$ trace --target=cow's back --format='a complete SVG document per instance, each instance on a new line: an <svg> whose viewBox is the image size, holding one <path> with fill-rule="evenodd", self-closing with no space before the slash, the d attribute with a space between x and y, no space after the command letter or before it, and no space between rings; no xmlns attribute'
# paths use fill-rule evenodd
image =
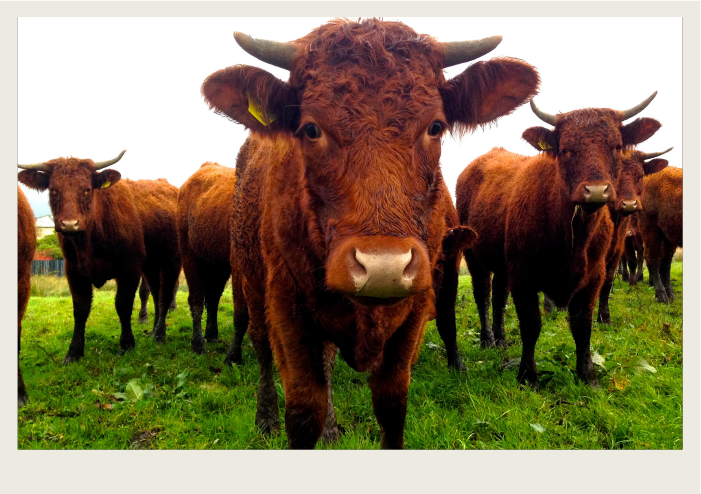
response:
<svg viewBox="0 0 701 494"><path fill-rule="evenodd" d="M682 169L675 167L669 166L658 172L647 176L643 180L643 208L640 220L646 225L657 225L669 240L675 245L682 247L683 227L683 176Z"/></svg>
<svg viewBox="0 0 701 494"><path fill-rule="evenodd" d="M215 163L206 162L181 186L178 195L178 230L182 251L186 249L197 258L206 262L222 262L228 265L230 245L229 222L233 201L237 170Z"/></svg>
<svg viewBox="0 0 701 494"><path fill-rule="evenodd" d="M129 188L133 197L133 203L142 223L147 258L156 257L168 259L178 255L176 222L178 189L164 179L152 180L138 180L134 181L126 179L125 183Z"/></svg>

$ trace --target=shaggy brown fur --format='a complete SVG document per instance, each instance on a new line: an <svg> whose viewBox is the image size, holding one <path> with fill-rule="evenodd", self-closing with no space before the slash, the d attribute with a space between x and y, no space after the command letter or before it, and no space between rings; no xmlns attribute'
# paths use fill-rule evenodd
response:
<svg viewBox="0 0 701 494"><path fill-rule="evenodd" d="M589 347L593 308L605 275L605 255L611 243L613 227L607 208L601 208L603 203L582 203L582 189L589 184L613 185L618 172L616 157L627 147L644 141L659 128L659 123L650 119L640 119L624 126L617 111L605 109L585 109L559 115L554 131L539 127L527 129L522 136L537 149L548 148L543 155L529 158L496 148L471 163L460 175L456 189L457 205L461 224L472 227L478 234L478 241L464 253L473 279L473 288L482 327L481 338L483 346L489 346L495 338L497 344L504 344L503 314L507 295L510 288L519 319L523 347L518 379L535 384L537 377L534 353L541 326L538 292L543 290L559 306L569 306L571 330L577 346L577 373L582 381L596 383ZM491 272L495 274L493 295L494 331L489 327L488 310ZM608 199L615 202L615 193Z"/></svg>
<svg viewBox="0 0 701 494"><path fill-rule="evenodd" d="M205 339L211 343L219 341L217 313L222 292L231 274L230 261L230 237L229 220L233 203L236 177L236 170L206 161L181 187L178 196L178 238L185 275L189 289L188 301L193 320L192 350L201 355L205 350ZM205 305L207 309L206 331L203 339L201 324L202 316ZM246 327L236 329L245 332ZM237 363L241 363L239 354Z"/></svg>
<svg viewBox="0 0 701 494"><path fill-rule="evenodd" d="M683 176L682 169L674 167L667 167L662 171L644 179L643 195L644 209L639 218L640 229L645 247L645 260L647 264L651 283L655 288L657 302L668 303L675 299L671 284L670 275L672 259L677 247L683 247Z"/></svg>
<svg viewBox="0 0 701 494"><path fill-rule="evenodd" d="M245 169L237 175L237 188L232 219L232 235L250 318L250 334L261 367L256 422L268 431L277 425L277 396L272 377L272 348L282 376L286 403L286 430L291 448L313 448L325 427L329 402L329 376L326 361L330 345L338 346L344 359L356 370L371 372L370 385L375 413L382 432L382 447L402 448L411 362L427 319L435 309L432 279L448 226L442 205L445 192L439 162L442 135L446 129L469 130L512 111L535 94L539 83L536 71L528 64L511 58L475 63L450 82L443 77L444 54L434 40L398 23L370 19L359 22L340 20L327 23L296 42L300 47L287 84L258 68L237 65L213 74L203 83L202 93L213 108L252 130ZM357 245L380 252L411 248L417 281L407 296L391 299L354 296L343 289L347 276L342 258ZM262 114L277 117L265 127L248 112L248 97L259 102Z"/></svg>
<svg viewBox="0 0 701 494"><path fill-rule="evenodd" d="M177 200L177 189L165 180L120 180L121 174L113 169L96 170L92 160L73 158L59 158L47 162L48 171L26 170L19 173L18 178L23 184L40 191L50 189L49 200L59 241L65 260L66 274L73 300L75 326L72 340L64 361L68 363L78 359L84 355L85 325L90 312L93 286L100 288L107 280L114 279L118 282L115 304L121 325L120 346L122 353L136 346L131 326L131 315L135 296L142 273L153 291L156 312L153 331L154 340L162 344L165 340L165 324L166 310L158 310L170 306L174 288L181 266L175 223ZM61 225L76 221L80 231L64 232Z"/></svg>
<svg viewBox="0 0 701 494"><path fill-rule="evenodd" d="M21 347L22 320L29 300L31 288L31 266L35 251L36 243L36 233L34 215L24 194L18 186L18 357ZM28 398L18 361L18 408L27 404Z"/></svg>

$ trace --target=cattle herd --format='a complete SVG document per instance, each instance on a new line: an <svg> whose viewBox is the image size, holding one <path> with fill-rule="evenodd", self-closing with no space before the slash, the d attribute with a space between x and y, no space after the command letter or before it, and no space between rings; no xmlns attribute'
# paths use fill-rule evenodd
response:
<svg viewBox="0 0 701 494"><path fill-rule="evenodd" d="M455 306L460 262L464 255L471 276L483 347L505 346L504 309L510 292L519 320L523 351L517 381L536 385L534 352L542 325L538 293L545 293L545 310L567 310L577 356L576 373L582 382L598 386L589 347L596 301L599 321L610 324L608 298L617 268L633 285L642 279L643 254L658 301L668 303L675 297L669 280L672 255L682 244L682 172L654 154L633 149L661 128L657 119L636 117L652 102L656 93L632 109L589 108L552 115L537 108L533 101L541 81L535 68L522 60L504 57L474 63L453 79L444 79L444 68L474 60L496 48L502 37L443 44L400 23L367 18L361 21L333 20L292 43L273 42L235 33L237 44L259 60L290 71L285 83L259 67L236 65L212 73L200 89L209 107L251 130L233 169L206 162L178 189L163 179L130 181L111 167L125 154L104 162L66 157L20 167L19 181L37 191L47 190L73 301L74 331L64 362L74 362L84 355L85 327L91 308L92 290L115 278L117 285L115 305L121 326L121 352L135 347L131 324L135 296L142 276L141 302L152 292L155 309L153 339L165 343L167 315L182 267L187 281L192 322L192 351L202 355L206 344L218 341L217 308L227 280L232 279L235 335L224 362L241 363L241 344L247 331L259 365L256 423L265 434L274 431L280 423L272 362L281 374L285 398L285 426L290 448L313 448L319 439L333 440L339 436L330 388L337 354L355 370L370 372L369 386L384 448L402 448L411 366L417 360L427 321L434 319L446 347L448 367L464 370L456 339ZM540 153L530 158L497 147L469 164L458 178L455 207L440 169L441 141L447 131L460 134L495 121L529 101L534 115L549 126L525 129L522 137ZM30 293L30 266L35 247L34 220L28 203L18 186L18 333ZM19 406L28 400L18 368ZM201 320L207 307L205 334ZM490 291L493 316L489 319Z"/></svg>

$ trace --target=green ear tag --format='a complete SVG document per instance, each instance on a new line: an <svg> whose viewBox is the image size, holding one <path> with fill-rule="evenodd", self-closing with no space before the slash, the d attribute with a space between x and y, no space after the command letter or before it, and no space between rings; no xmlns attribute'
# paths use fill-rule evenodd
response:
<svg viewBox="0 0 701 494"><path fill-rule="evenodd" d="M102 189L107 188L111 185L111 181L105 181L101 186Z"/></svg>
<svg viewBox="0 0 701 494"><path fill-rule="evenodd" d="M543 150L552 149L552 146L549 144L541 140L538 143L541 149Z"/></svg>
<svg viewBox="0 0 701 494"><path fill-rule="evenodd" d="M266 123L259 101L255 101L247 91L247 95L249 104L248 112L252 115L263 125L266 126L274 121L277 117L272 114L268 114L268 120Z"/></svg>

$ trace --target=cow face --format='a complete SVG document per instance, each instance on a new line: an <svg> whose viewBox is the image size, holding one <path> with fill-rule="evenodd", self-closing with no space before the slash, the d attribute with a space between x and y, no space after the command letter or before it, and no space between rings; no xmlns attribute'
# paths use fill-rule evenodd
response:
<svg viewBox="0 0 701 494"><path fill-rule="evenodd" d="M56 231L66 235L72 235L84 232L91 223L93 218L95 195L118 182L121 176L119 171L108 169L101 172L96 169L96 164L91 160L83 160L75 158L60 158L36 165L29 165L35 168L24 170L18 174L18 180L31 188L40 191L49 190L49 202L53 215Z"/></svg>
<svg viewBox="0 0 701 494"><path fill-rule="evenodd" d="M475 63L454 79L446 81L442 73L449 56L441 44L427 36L419 35L403 24L369 19L361 22L333 21L292 44L290 83L283 83L261 69L238 65L212 74L203 84L202 93L213 108L260 134L284 134L297 141L302 156L309 209L324 244L315 250L326 253L327 287L363 299L386 299L391 301L429 289L431 281L431 267L428 252L430 243L435 250L441 242L429 240L432 222L444 188L439 163L442 139L447 131L464 132L508 114L535 94L540 80L532 66L516 59L498 59Z"/></svg>
<svg viewBox="0 0 701 494"><path fill-rule="evenodd" d="M625 150L651 137L661 125L658 121L648 118L641 118L627 125L622 124L631 111L623 112L607 109L584 109L554 116L542 113L531 103L535 113L542 119L556 126L552 131L542 127L529 128L523 134L523 138L540 151L545 152L556 159L560 172L573 202L582 206L585 211L590 213L595 211L605 204L616 202L617 191L614 186L619 174L619 163ZM640 112L651 101L652 97L646 101L644 107L635 109Z"/></svg>
<svg viewBox="0 0 701 494"><path fill-rule="evenodd" d="M661 159L650 159L665 153L643 153L639 151L628 151L623 153L620 159L619 175L616 185L617 196L614 208L616 212L625 216L636 212L643 209L642 197L643 187L643 176L655 173L665 168L668 164L667 160Z"/></svg>

